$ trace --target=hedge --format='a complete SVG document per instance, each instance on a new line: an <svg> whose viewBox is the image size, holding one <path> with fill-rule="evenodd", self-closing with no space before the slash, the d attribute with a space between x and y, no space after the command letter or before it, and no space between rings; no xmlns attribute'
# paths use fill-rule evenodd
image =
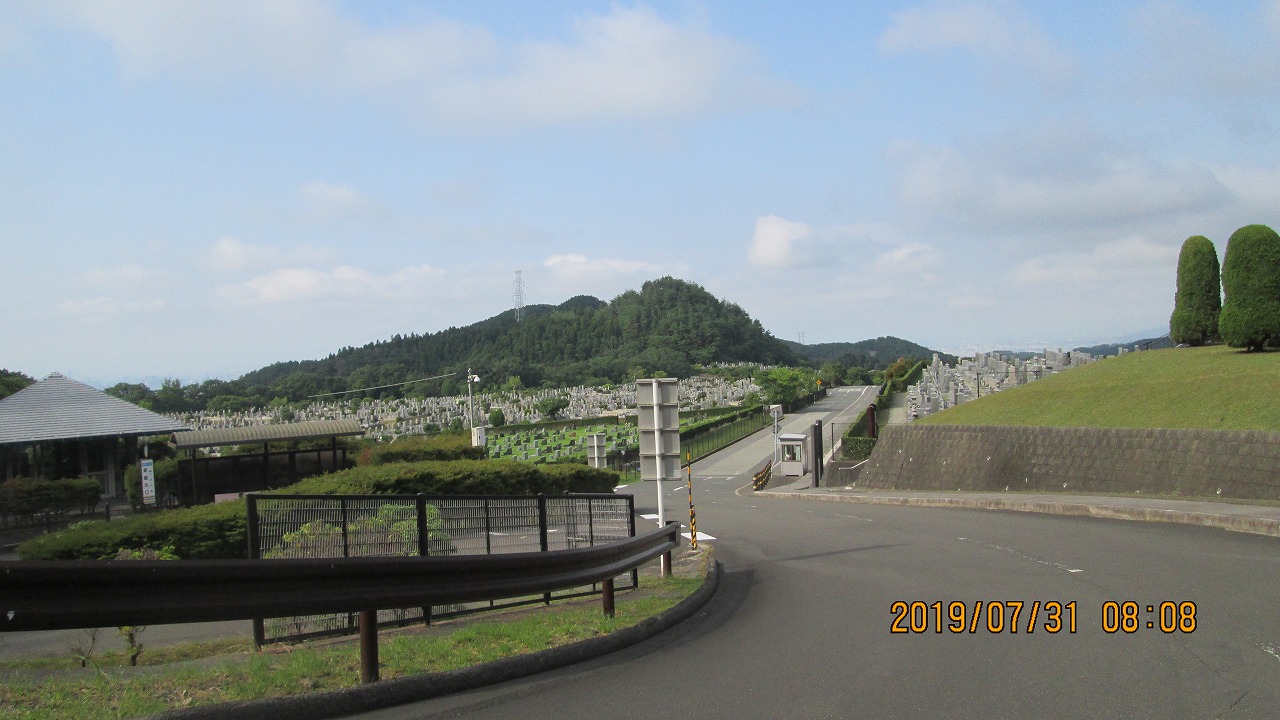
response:
<svg viewBox="0 0 1280 720"><path fill-rule="evenodd" d="M100 498L101 488L99 481L88 477L70 479L44 480L25 478L15 478L5 481L0 488L0 512L17 516L29 516L46 512L67 513L77 509L82 512L95 510Z"/></svg>
<svg viewBox="0 0 1280 720"><path fill-rule="evenodd" d="M389 443L372 445L358 452L357 465L380 465L431 460L440 461L467 459L484 459L487 451L482 447L473 447L469 436L457 434L405 437Z"/></svg>
<svg viewBox="0 0 1280 720"><path fill-rule="evenodd" d="M536 466L507 460L459 460L455 461L429 461L357 467L334 474L312 477L271 493L280 494L554 494L569 492L611 492L619 480L616 472L569 464ZM28 560L98 559L112 557L121 548L160 550L169 545L177 556L187 559L234 559L247 557L246 514L244 500L136 515L112 522L94 521L77 524L58 533L41 536L18 547L21 558Z"/></svg>
<svg viewBox="0 0 1280 720"><path fill-rule="evenodd" d="M852 460L864 460L870 457L870 455L876 444L876 439L863 437L846 437L842 443L842 458Z"/></svg>

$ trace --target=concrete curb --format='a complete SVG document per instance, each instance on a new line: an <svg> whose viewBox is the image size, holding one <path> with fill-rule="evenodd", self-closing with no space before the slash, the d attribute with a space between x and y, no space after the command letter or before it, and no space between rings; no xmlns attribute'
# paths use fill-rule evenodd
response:
<svg viewBox="0 0 1280 720"><path fill-rule="evenodd" d="M1280 537L1280 520L1269 518L1111 504L1103 502L1086 503L1033 500L972 498L846 495L821 493L794 493L759 491L754 496L776 499L795 499L823 502L941 507L1030 512L1152 522L1165 522L1205 526L1232 531Z"/></svg>
<svg viewBox="0 0 1280 720"><path fill-rule="evenodd" d="M223 703L172 710L149 716L146 720L325 720L420 701L512 680L596 658L635 645L660 633L691 617L709 601L717 589L721 568L713 556L699 589L665 612L613 633L536 653L504 659L452 671L399 678L355 687L285 697Z"/></svg>

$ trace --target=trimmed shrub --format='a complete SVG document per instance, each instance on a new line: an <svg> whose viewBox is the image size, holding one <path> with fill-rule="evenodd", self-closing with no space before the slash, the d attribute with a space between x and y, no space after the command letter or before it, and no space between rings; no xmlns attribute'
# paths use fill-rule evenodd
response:
<svg viewBox="0 0 1280 720"><path fill-rule="evenodd" d="M419 436L399 438L391 443L374 445L360 451L357 460L357 465L382 465L392 463L414 462L431 460L444 461L467 459L483 459L487 456L485 448L472 446L469 435L448 434L432 436Z"/></svg>
<svg viewBox="0 0 1280 720"><path fill-rule="evenodd" d="M870 455L876 444L876 439L863 437L847 437L843 440L842 447L842 458L850 460L866 460Z"/></svg>
<svg viewBox="0 0 1280 720"><path fill-rule="evenodd" d="M145 513L110 522L101 520L88 521L75 524L62 531L40 536L19 546L20 556L25 560L109 559L115 556L120 548L161 551L168 547L170 551L183 559L247 558L246 511L243 500L171 511Z"/></svg>
<svg viewBox="0 0 1280 720"><path fill-rule="evenodd" d="M1251 351L1262 350L1267 343L1280 344L1280 238L1275 231L1265 225L1251 225L1239 229L1229 238L1222 270L1222 281L1225 297L1219 319L1219 332L1224 342L1231 347L1244 348Z"/></svg>
<svg viewBox="0 0 1280 720"><path fill-rule="evenodd" d="M337 473L313 477L273 492L277 494L509 494L524 495L599 492L610 492L618 483L618 473L570 464L538 466L503 460L461 460L453 461L429 461L357 467ZM100 559L113 555L120 547L159 550L170 545L178 556L189 559L231 559L247 557L246 510L243 499L231 502L137 515L112 522L98 521L80 523L58 533L41 536L18 547L23 560Z"/></svg>
<svg viewBox="0 0 1280 720"><path fill-rule="evenodd" d="M1209 239L1198 235L1187 238L1183 244L1179 257L1175 306L1170 321L1170 338L1174 344L1183 343L1194 346L1206 345L1218 338L1219 315L1221 310L1221 285L1220 268L1215 247Z"/></svg>
<svg viewBox="0 0 1280 720"><path fill-rule="evenodd" d="M70 479L44 480L25 478L14 478L4 482L0 489L0 511L13 515L28 516L49 512L53 513L86 512L92 511L98 505L101 490L99 482L92 478L82 477Z"/></svg>

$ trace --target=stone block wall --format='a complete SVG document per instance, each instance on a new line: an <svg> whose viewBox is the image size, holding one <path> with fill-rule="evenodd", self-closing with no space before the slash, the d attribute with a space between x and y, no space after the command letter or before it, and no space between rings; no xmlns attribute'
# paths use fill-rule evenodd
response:
<svg viewBox="0 0 1280 720"><path fill-rule="evenodd" d="M997 426L895 425L885 427L868 462L861 469L857 486L878 489L1092 492L1123 494L1136 493L1280 500L1280 433L1256 431L1225 431L1166 429L1005 427Z"/></svg>

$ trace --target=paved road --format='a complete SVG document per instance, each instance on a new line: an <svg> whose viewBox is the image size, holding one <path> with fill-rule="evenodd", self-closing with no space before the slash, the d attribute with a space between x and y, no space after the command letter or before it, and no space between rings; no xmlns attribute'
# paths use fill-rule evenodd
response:
<svg viewBox="0 0 1280 720"><path fill-rule="evenodd" d="M700 531L712 534L725 571L720 591L700 615L645 643L596 661L472 692L365 715L369 718L649 718L653 717L740 718L1251 718L1276 717L1280 700L1280 539L1198 527L992 511L770 500L737 494L749 471L771 451L768 433L694 467ZM937 632L931 616L927 633L890 633L893 602L963 602L968 616L978 600L1024 601L1018 632L990 632L984 614L976 632ZM1194 632L1161 633L1157 614L1144 611L1165 602L1196 602ZM1138 631L1104 633L1104 602L1139 602ZM1075 603L1075 632L1048 633L1045 602ZM838 394L787 422L797 430L839 412L850 394ZM638 489L637 505L655 505L650 484ZM1031 606L1042 602L1034 632L1027 632ZM667 505L674 509L686 491L680 483Z"/></svg>

